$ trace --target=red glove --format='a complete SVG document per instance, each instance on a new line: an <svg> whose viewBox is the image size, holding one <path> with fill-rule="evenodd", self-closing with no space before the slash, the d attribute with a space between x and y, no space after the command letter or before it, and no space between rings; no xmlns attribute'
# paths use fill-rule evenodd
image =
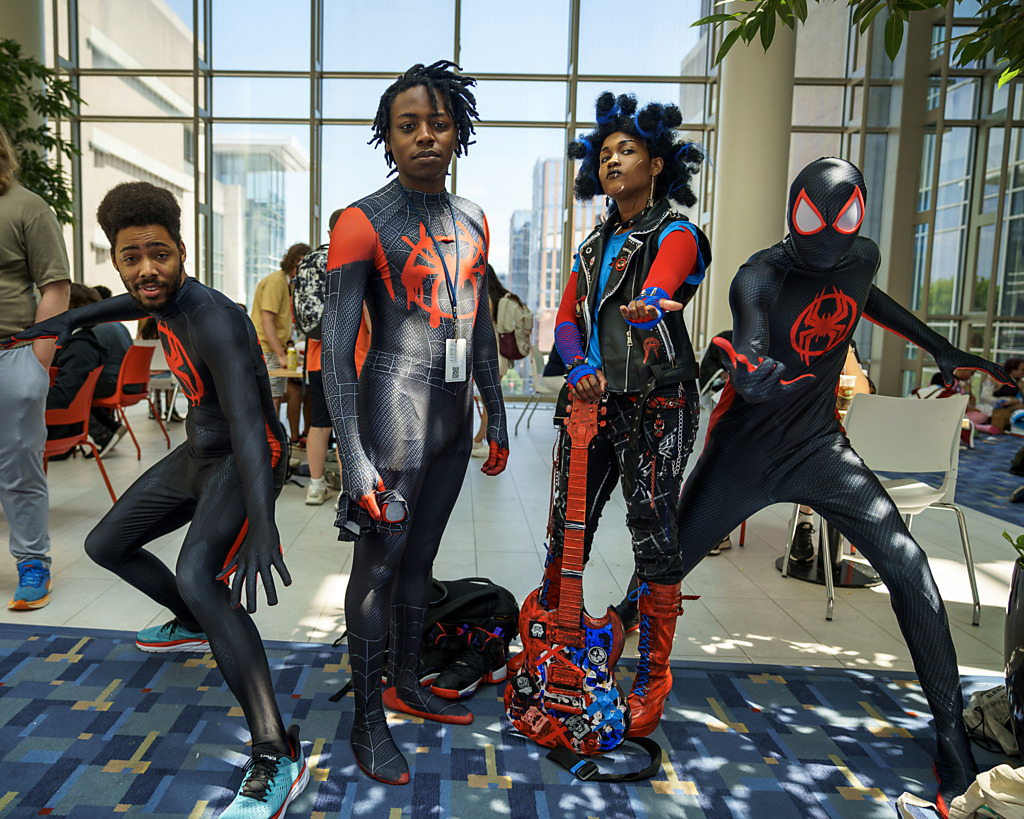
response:
<svg viewBox="0 0 1024 819"><path fill-rule="evenodd" d="M497 441L491 440L489 443L490 451L489 456L481 468L481 472L488 475L494 476L499 474L504 471L507 463L509 453L509 449L500 447Z"/></svg>

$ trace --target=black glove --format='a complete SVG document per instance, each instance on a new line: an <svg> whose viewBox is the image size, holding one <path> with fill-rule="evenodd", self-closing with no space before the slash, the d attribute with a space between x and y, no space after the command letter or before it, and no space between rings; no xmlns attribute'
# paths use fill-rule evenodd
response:
<svg viewBox="0 0 1024 819"><path fill-rule="evenodd" d="M16 343L44 338L54 338L57 349L63 347L70 339L77 326L74 318L70 316L70 310L59 314L39 322L8 338L0 340L0 347L6 349L11 347Z"/></svg>
<svg viewBox="0 0 1024 819"><path fill-rule="evenodd" d="M277 605L278 599L271 568L276 568L285 586L291 585L291 577L284 563L282 551L275 531L273 537L257 536L250 530L242 544L223 571L216 577L219 581L234 573L231 583L231 605L236 608L240 606L243 584L246 592L246 609L250 614L255 612L257 608L256 578L258 574L262 579L268 605Z"/></svg>
<svg viewBox="0 0 1024 819"><path fill-rule="evenodd" d="M947 342L933 355L943 377L945 386L952 386L955 382L954 370L959 369L979 370L988 373L1006 385L1016 388L1016 383L1001 366L980 357L961 350Z"/></svg>

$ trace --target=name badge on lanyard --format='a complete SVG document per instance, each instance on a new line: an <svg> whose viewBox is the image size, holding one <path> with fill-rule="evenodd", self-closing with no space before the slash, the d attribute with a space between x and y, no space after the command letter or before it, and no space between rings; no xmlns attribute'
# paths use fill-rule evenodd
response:
<svg viewBox="0 0 1024 819"><path fill-rule="evenodd" d="M450 383L465 381L467 376L466 359L466 338L457 338L455 339L446 339L445 374L445 382Z"/></svg>

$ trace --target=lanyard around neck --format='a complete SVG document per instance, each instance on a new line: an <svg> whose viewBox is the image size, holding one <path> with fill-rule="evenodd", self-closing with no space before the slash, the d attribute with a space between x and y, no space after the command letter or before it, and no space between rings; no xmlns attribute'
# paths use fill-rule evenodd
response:
<svg viewBox="0 0 1024 819"><path fill-rule="evenodd" d="M451 316L456 338L458 338L458 315L456 293L441 249L429 225L420 213L412 199L399 182L398 186L410 207L417 217L430 237L443 269L451 305ZM460 256L458 230L455 220L454 211L449 198L446 197L449 210L452 219L455 247L456 273L458 274Z"/></svg>

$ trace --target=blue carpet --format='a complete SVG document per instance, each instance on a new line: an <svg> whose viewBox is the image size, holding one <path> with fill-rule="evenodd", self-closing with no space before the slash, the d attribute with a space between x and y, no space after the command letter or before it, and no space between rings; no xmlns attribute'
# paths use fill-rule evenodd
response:
<svg viewBox="0 0 1024 819"><path fill-rule="evenodd" d="M894 799L905 789L933 799L933 733L921 690L912 675L830 669L687 663L673 663L675 681L664 719L653 737L667 750L655 779L634 784L582 783L545 758L545 750L515 734L503 713L500 687L485 687L468 702L476 717L472 726L449 726L393 716L391 730L414 770L411 784L401 787L383 786L358 773L348 743L353 703L351 694L336 704L327 699L349 677L346 651L321 645L268 643L268 653L286 723L298 723L312 775L309 786L288 812L292 817L382 819L508 816L512 819L640 819L644 817L818 819L895 816ZM248 730L210 655L152 655L137 651L131 634L0 624L0 816L108 817L123 814L204 819L217 815L230 801L241 779ZM966 691L996 684L992 677L965 680ZM980 764L988 768L1004 759L978 753ZM624 662L620 683L628 687L631 672ZM634 762L619 755L601 766Z"/></svg>
<svg viewBox="0 0 1024 819"><path fill-rule="evenodd" d="M976 434L974 449L960 451L956 502L1014 524L1015 530L1011 534L1024 531L1024 504L1009 503L1008 498L1013 491L1024 484L1024 478L1007 472L1015 454L1024 444L1024 437L1013 435L992 435Z"/></svg>

